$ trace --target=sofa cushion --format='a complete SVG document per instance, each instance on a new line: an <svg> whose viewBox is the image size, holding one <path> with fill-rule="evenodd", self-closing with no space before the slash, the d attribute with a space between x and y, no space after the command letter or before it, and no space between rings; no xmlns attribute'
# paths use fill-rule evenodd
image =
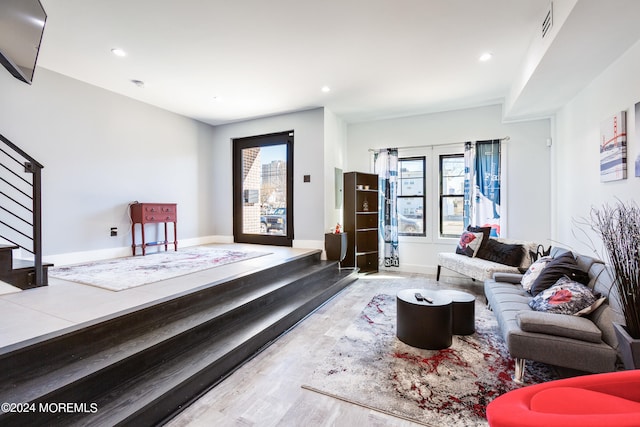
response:
<svg viewBox="0 0 640 427"><path fill-rule="evenodd" d="M456 249L456 253L470 257L475 257L477 253L480 248L481 243L483 239L483 232L475 232L466 231L462 233Z"/></svg>
<svg viewBox="0 0 640 427"><path fill-rule="evenodd" d="M529 305L533 310L562 314L574 314L593 305L596 301L596 298L588 287L582 284L575 282L565 276L559 279L554 285L538 294L530 300Z"/></svg>
<svg viewBox="0 0 640 427"><path fill-rule="evenodd" d="M491 279L496 272L518 273L518 268L504 265L478 258L477 256L472 258L462 255L449 252L440 252L438 255L438 265L456 272L470 277L477 280L483 280Z"/></svg>
<svg viewBox="0 0 640 427"><path fill-rule="evenodd" d="M516 320L518 325L523 331L535 333L539 333L569 338L596 343L601 342L601 330L592 322L586 318L575 316L533 311L521 311L516 316Z"/></svg>
<svg viewBox="0 0 640 427"><path fill-rule="evenodd" d="M550 256L544 256L532 263L522 277L520 282L524 290L529 291L535 281L539 276L548 263L554 259Z"/></svg>
<svg viewBox="0 0 640 427"><path fill-rule="evenodd" d="M521 265L525 254L525 248L520 244L511 244L503 243L495 239L489 239L486 243L486 245L478 256L486 260L513 267L517 267Z"/></svg>
<svg viewBox="0 0 640 427"><path fill-rule="evenodd" d="M574 256L571 252L566 252L558 256L548 263L533 283L529 292L534 296L554 285L561 277L566 276L575 281L582 283L588 283L589 277L587 273L580 270Z"/></svg>

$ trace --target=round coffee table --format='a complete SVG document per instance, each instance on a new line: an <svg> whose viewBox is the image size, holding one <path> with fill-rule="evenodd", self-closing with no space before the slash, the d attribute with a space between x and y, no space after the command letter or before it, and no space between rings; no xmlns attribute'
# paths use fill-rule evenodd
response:
<svg viewBox="0 0 640 427"><path fill-rule="evenodd" d="M440 290L440 292L452 299L452 331L454 335L472 335L475 331L475 296L469 293L457 290Z"/></svg>
<svg viewBox="0 0 640 427"><path fill-rule="evenodd" d="M407 289L397 292L397 328L396 335L403 342L414 347L434 350L448 348L452 343L452 298L440 292L422 289ZM418 293L425 297L432 301L418 301L414 295Z"/></svg>

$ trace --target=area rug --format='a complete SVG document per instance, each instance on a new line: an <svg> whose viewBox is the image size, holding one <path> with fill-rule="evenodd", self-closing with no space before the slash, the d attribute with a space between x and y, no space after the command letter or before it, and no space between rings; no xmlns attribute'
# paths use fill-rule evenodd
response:
<svg viewBox="0 0 640 427"><path fill-rule="evenodd" d="M114 291L120 291L196 272L269 254L269 252L254 251L232 250L203 246L197 246L173 251L160 252L139 256L126 257L62 267L56 267L49 269L49 277L90 285Z"/></svg>
<svg viewBox="0 0 640 427"><path fill-rule="evenodd" d="M315 370L311 379L302 386L304 388L428 426L487 426L485 410L488 403L498 396L518 387L511 379L514 363L498 333L495 316L480 303L476 301L476 333L468 336L454 336L452 347L442 350L423 350L406 345L396 338L396 296L381 294L374 297L337 343L328 356ZM556 378L555 372L546 365L527 362L526 380L530 383L537 383Z"/></svg>

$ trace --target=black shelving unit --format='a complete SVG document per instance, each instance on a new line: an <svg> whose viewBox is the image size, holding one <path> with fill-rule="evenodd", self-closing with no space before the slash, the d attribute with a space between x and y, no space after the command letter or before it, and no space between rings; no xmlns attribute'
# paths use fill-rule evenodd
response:
<svg viewBox="0 0 640 427"><path fill-rule="evenodd" d="M372 273L378 271L378 185L378 175L358 172L346 172L344 176L344 230L347 234L347 250L345 258L341 263L341 267L357 267L362 273Z"/></svg>

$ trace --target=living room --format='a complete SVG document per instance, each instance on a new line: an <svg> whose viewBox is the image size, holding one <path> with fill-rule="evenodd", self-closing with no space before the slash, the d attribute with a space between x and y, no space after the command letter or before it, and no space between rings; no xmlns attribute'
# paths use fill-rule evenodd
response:
<svg viewBox="0 0 640 427"><path fill-rule="evenodd" d="M128 206L133 201L166 201L178 203L180 214L180 245L233 242L232 175L232 139L288 130L295 130L294 212L295 248L324 248L324 234L341 222L341 212L334 206L335 170L371 172L370 149L390 147L418 147L425 156L451 146L460 153L465 141L510 137L505 143L505 236L566 247L581 253L593 253L593 249L576 231L575 221L588 216L591 208L616 199L638 201L640 183L630 167L627 179L606 183L600 182L598 145L602 120L618 112L626 110L628 137L627 147L628 164L639 155L636 105L640 100L640 28L633 22L639 7L634 1L605 2L555 1L554 39L546 46L531 46L521 52L521 68L502 98L477 99L463 107L421 110L379 118L350 121L323 104L322 97L308 108L216 124L173 112L124 95L39 66L32 85L24 84L3 71L0 76L0 133L43 163L43 236L45 260L58 265L129 255L131 239ZM426 237L401 237L401 271L435 274L438 252L454 250L456 239L438 238L436 221L428 219ZM56 3L43 1L54 29ZM545 93L546 103L540 106L528 102L538 93ZM613 6L617 9L614 20L603 20ZM613 31L615 37L610 44L598 43ZM192 70L182 70L180 78L189 79ZM122 85L130 85L132 75L125 76ZM48 41L45 33L42 48L45 56ZM109 235L112 226L118 229L117 237ZM539 1L541 14L549 2ZM436 218L434 206L428 218ZM121 92L141 89L127 87Z"/></svg>
<svg viewBox="0 0 640 427"><path fill-rule="evenodd" d="M212 241L232 241L231 185L225 185L231 178L231 138L296 129L294 193L296 234L293 246L323 248L323 234L341 220L334 206L334 169L370 172L369 148L440 145L509 136L506 165L508 236L561 243L578 251L588 249L572 235L573 220L587 215L591 206L616 198L633 198L639 184L632 178L608 184L599 184L598 152L582 146L591 140L596 142L601 120L618 111L626 110L629 130L634 126L633 108L636 98L634 80L637 58L637 38L627 39L614 58L592 57L586 65L601 71L577 88L568 68L547 83L551 93L574 92L561 106L552 98L546 107L556 109L537 118L505 120L510 111L509 102L483 100L486 105L403 117L348 123L328 108L323 107L216 126L165 111L42 68L30 87L6 74L2 80L2 133L44 164L43 223L44 256L53 263L110 257L124 254L129 246L127 205L133 201L166 200L178 203L180 211L180 238L185 244ZM451 246L454 241L426 238L417 242L409 241L404 251L406 265L424 269L435 268L435 254ZM595 18L594 6L578 2L568 24ZM633 132L629 132L629 159L636 158ZM115 225L121 233L112 238L108 230ZM538 88L524 87L522 97ZM303 183L302 175L311 175L311 182ZM567 57L568 67L576 60Z"/></svg>

